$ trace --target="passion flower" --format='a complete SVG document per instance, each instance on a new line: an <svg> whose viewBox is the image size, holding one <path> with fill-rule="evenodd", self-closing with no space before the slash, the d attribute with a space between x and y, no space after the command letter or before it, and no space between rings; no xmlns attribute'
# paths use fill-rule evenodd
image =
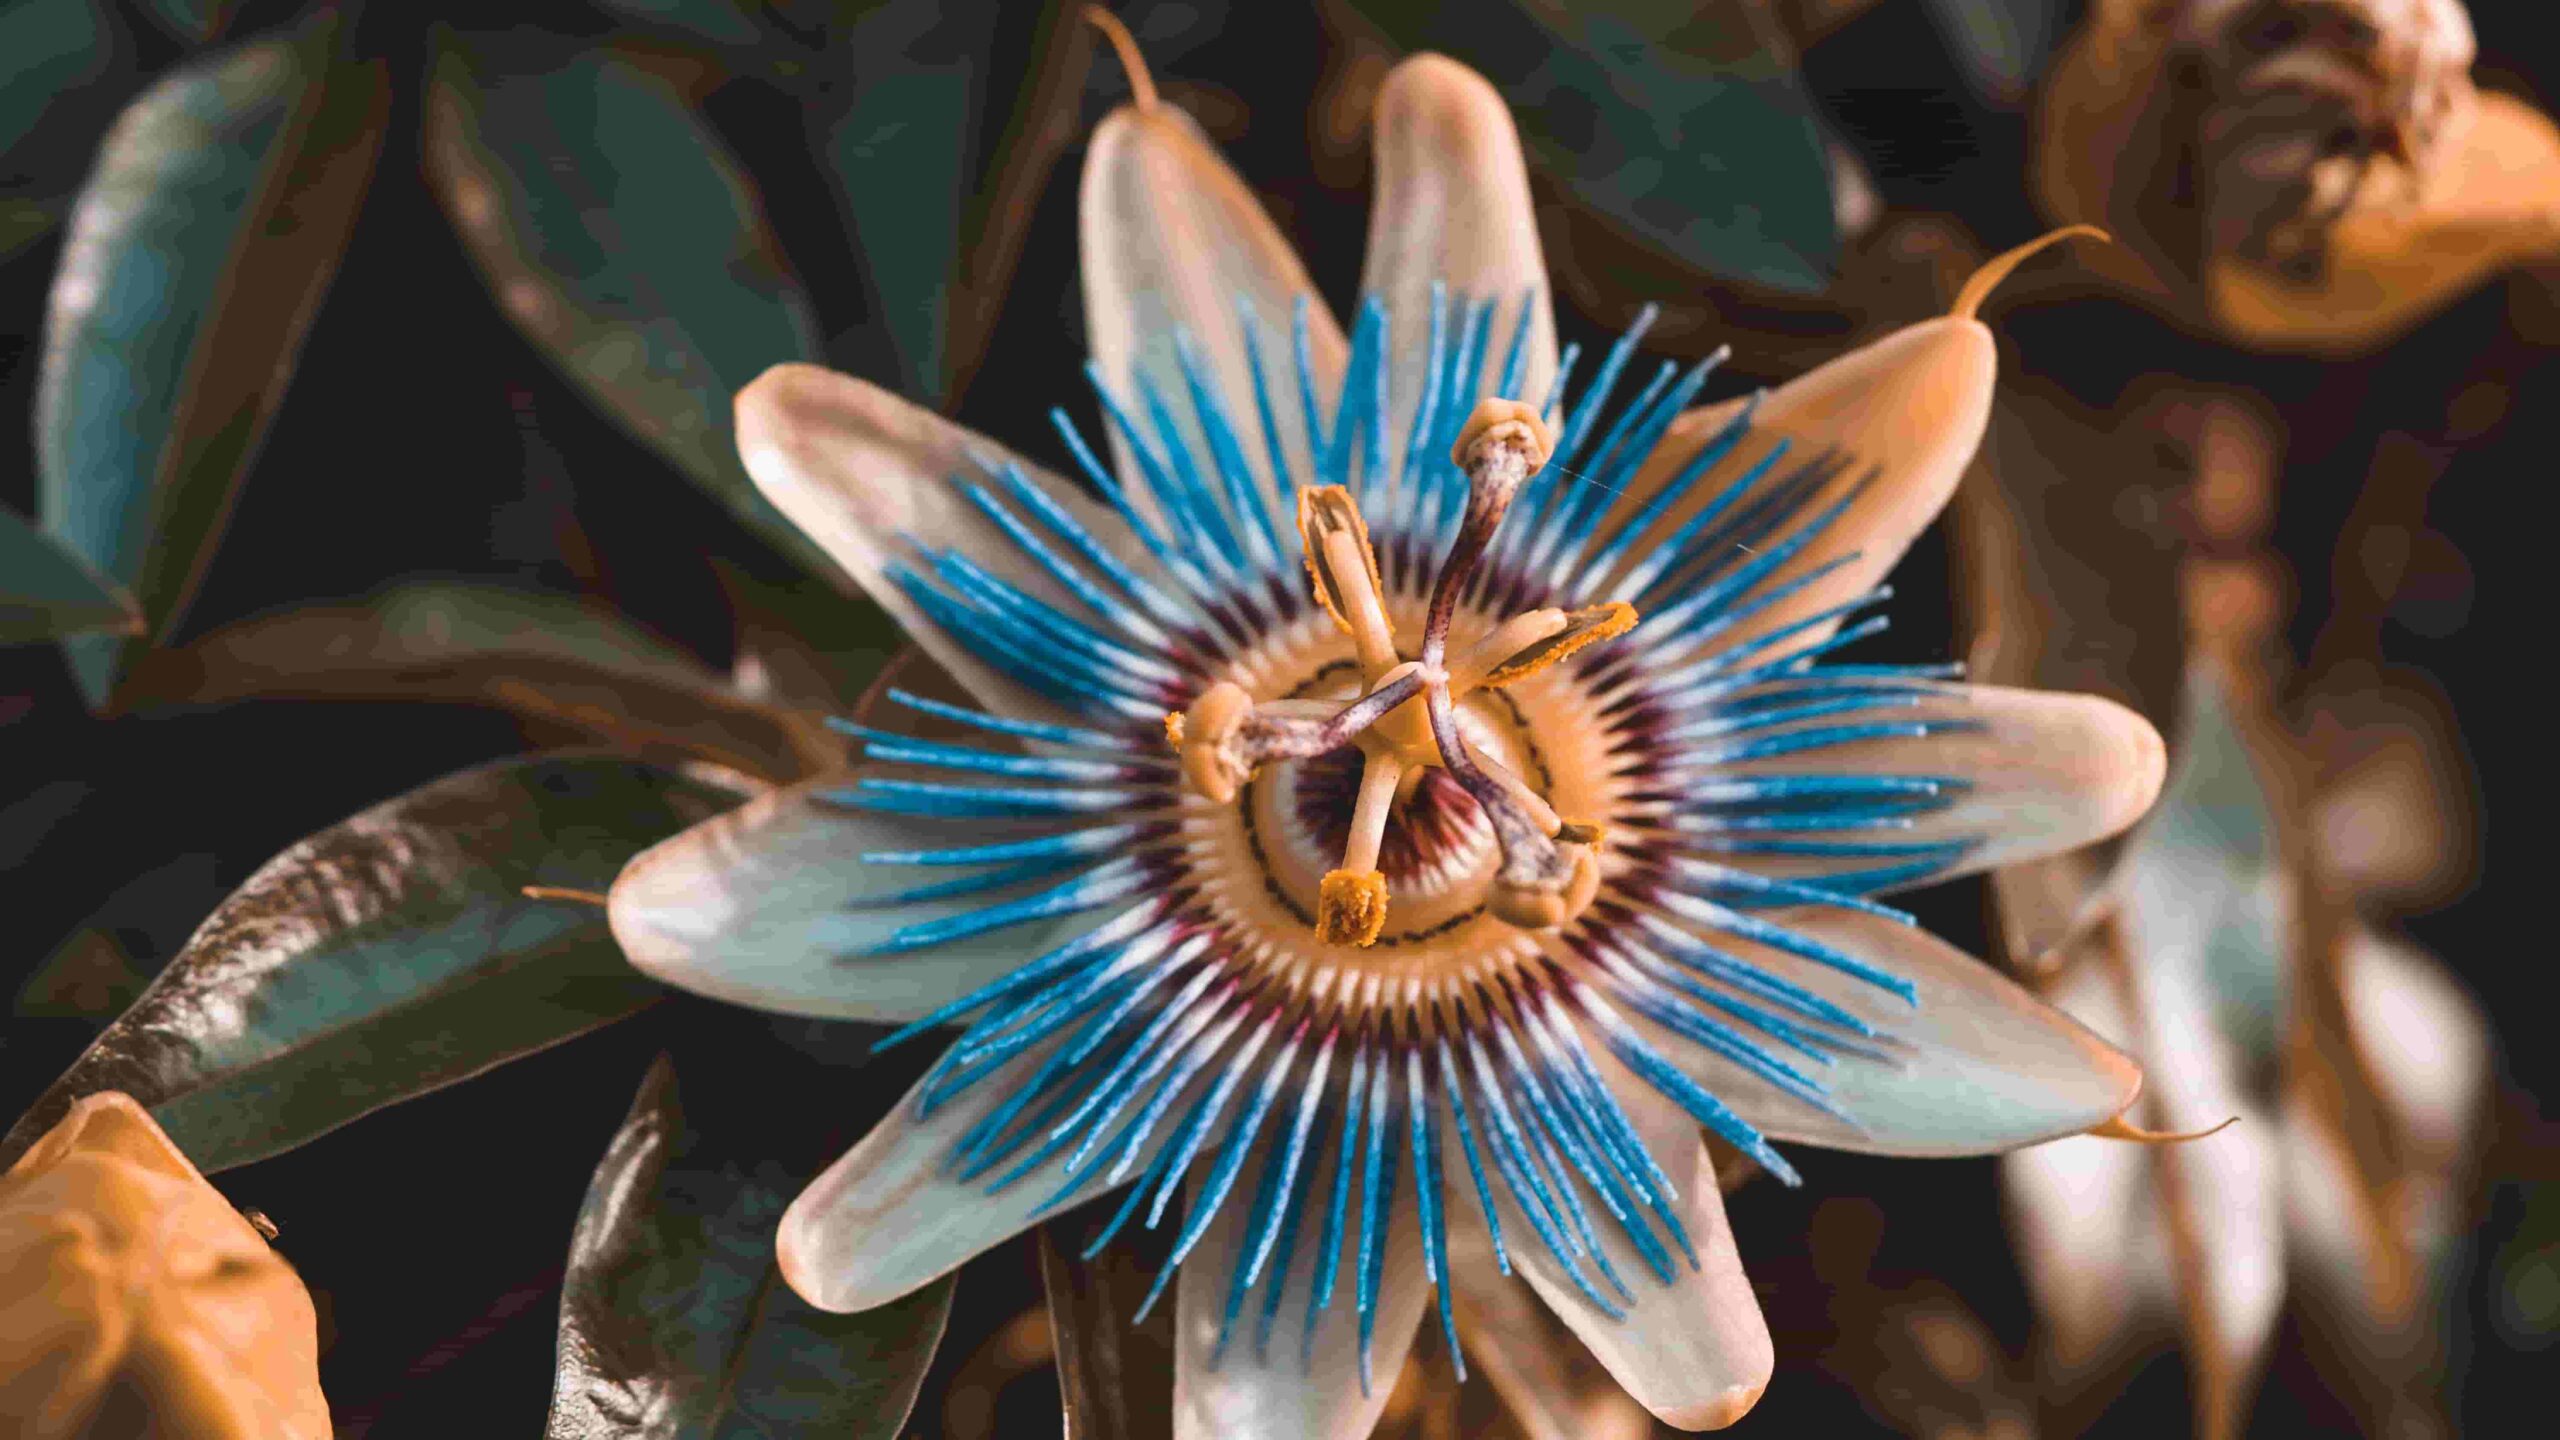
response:
<svg viewBox="0 0 2560 1440"><path fill-rule="evenodd" d="M1589 366L1557 346L1517 137L1490 86L1458 64L1425 55L1388 77L1376 117L1379 195L1361 304L1346 340L1248 191L1186 117L1148 92L1101 125L1084 171L1082 241L1096 427L1052 412L1075 483L858 380L799 365L774 369L738 398L742 454L758 485L894 613L971 700L889 692L916 727L858 723L862 768L766 797L643 854L613 887L613 927L636 963L680 986L778 1010L909 1022L888 1043L962 1027L904 1104L798 1197L777 1239L786 1278L816 1305L860 1310L914 1289L1040 1218L1125 1187L1097 1245L1132 1223L1173 1226L1173 1259L1143 1304L1177 1304L1180 1435L1365 1435L1431 1298L1454 1340L1452 1260L1523 1276L1654 1413L1689 1427L1729 1423L1759 1396L1771 1342L1738 1262L1701 1129L1792 1181L1779 1141L1923 1156L1989 1152L2088 1130L2132 1101L2140 1073L2125 1057L1874 896L2089 841L2130 824L2159 788L2162 746L2145 721L2105 701L1962 686L1951 666L1838 659L1880 628L1881 576L1944 502L1985 427L1994 347L1967 304L1768 394L1696 408L1716 363L1636 369L1644 318Z"/></svg>

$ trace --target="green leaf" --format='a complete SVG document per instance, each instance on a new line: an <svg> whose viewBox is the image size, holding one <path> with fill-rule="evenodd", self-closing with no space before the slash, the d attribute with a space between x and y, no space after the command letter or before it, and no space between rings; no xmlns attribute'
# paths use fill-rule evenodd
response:
<svg viewBox="0 0 2560 1440"><path fill-rule="evenodd" d="M945 397L947 333L955 303L963 208L976 189L970 167L980 79L988 70L999 19L991 6L954 4L943 6L883 6L852 26L838 52L849 62L850 82L836 87L827 105L811 112L812 129L836 186L843 217L858 244L877 310L896 352L907 393L930 406Z"/></svg>
<svg viewBox="0 0 2560 1440"><path fill-rule="evenodd" d="M782 1212L805 1179L762 1156L742 1156L686 1121L671 1060L662 1055L648 1072L633 1106L598 1167L573 1231L564 1281L556 1385L546 1440L751 1440L772 1436L893 1437L899 1434L946 1326L953 1286L950 1276L881 1308L847 1316L818 1311L781 1281L772 1238Z"/></svg>
<svg viewBox="0 0 2560 1440"><path fill-rule="evenodd" d="M712 557L713 571L729 603L735 629L734 683L744 692L777 704L828 713L849 713L908 644L897 623L874 605L755 573L722 557Z"/></svg>
<svg viewBox="0 0 2560 1440"><path fill-rule="evenodd" d="M12 644L91 632L137 633L142 627L141 617L131 598L90 571L80 558L57 539L34 528L16 514L0 510L0 644Z"/></svg>
<svg viewBox="0 0 2560 1440"><path fill-rule="evenodd" d="M93 1019L101 1027L131 1005L163 965L175 955L202 917L225 896L213 855L201 851L182 854L141 872L121 884L26 977L13 1006L18 1015Z"/></svg>
<svg viewBox="0 0 2560 1440"><path fill-rule="evenodd" d="M232 0L144 0L144 6L165 29L180 38L199 44L209 41L228 22Z"/></svg>
<svg viewBox="0 0 2560 1440"><path fill-rule="evenodd" d="M600 893L633 852L722 810L738 796L715 782L618 757L565 755L506 760L454 773L314 835L271 860L220 906L129 1010L113 1022L0 1142L0 1167L13 1160L82 1096L111 1088L134 1094L201 1169L220 1170L291 1149L378 1108L439 1088L629 1014L663 993L622 962L598 906L522 894L528 884Z"/></svg>
<svg viewBox="0 0 2560 1440"><path fill-rule="evenodd" d="M435 67L424 144L428 177L489 287L517 327L599 406L794 560L849 587L839 569L753 487L735 451L732 396L773 363L822 358L811 309L762 218L760 202L747 176L695 111L682 86L628 54L586 51L559 61L523 53L512 70L491 56L499 41L466 43L447 35Z"/></svg>
<svg viewBox="0 0 2560 1440"><path fill-rule="evenodd" d="M27 168L18 152L21 144L44 131L48 113L63 96L106 75L114 62L115 38L95 0L19 0L0 8L0 185L17 186Z"/></svg>
<svg viewBox="0 0 2560 1440"><path fill-rule="evenodd" d="M77 202L50 301L35 423L42 523L105 576L131 589L152 635L165 634L201 578L242 476L282 395L306 328L335 270L378 154L390 94L382 67L331 60L335 26L323 25L298 41L255 44L163 78L117 121ZM143 642L92 637L70 643L75 672L93 704L103 704Z"/></svg>
<svg viewBox="0 0 2560 1440"><path fill-rule="evenodd" d="M668 27L723 46L756 47L767 38L758 22L733 0L597 0L600 8L611 14L644 24Z"/></svg>
<svg viewBox="0 0 2560 1440"><path fill-rule="evenodd" d="M1809 101L1791 64L1747 0L1713 0L1697 6L1663 5L1646 0L1513 0L1507 5L1389 5L1365 11L1368 20L1406 50L1440 50L1474 66L1493 81L1513 107L1532 167L1624 231L1684 264L1780 288L1810 293L1826 284L1838 253L1825 156Z"/></svg>
<svg viewBox="0 0 2560 1440"><path fill-rule="evenodd" d="M778 782L842 764L846 748L815 713L749 698L701 663L614 614L559 596L468 584L399 587L357 604L320 606L245 620L144 660L125 687L124 704L136 709L163 704L217 704L252 698L436 700L490 706L543 724L548 735L611 743L622 749L701 758Z"/></svg>

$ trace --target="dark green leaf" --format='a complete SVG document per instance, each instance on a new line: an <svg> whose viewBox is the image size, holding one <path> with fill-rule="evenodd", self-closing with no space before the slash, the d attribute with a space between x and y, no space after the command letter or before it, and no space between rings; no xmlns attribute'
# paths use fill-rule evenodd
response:
<svg viewBox="0 0 2560 1440"><path fill-rule="evenodd" d="M0 644L12 644L91 632L135 633L141 629L141 617L129 595L100 579L58 539L35 529L14 513L0 510Z"/></svg>
<svg viewBox="0 0 2560 1440"><path fill-rule="evenodd" d="M250 698L436 700L487 705L542 723L547 734L610 742L621 748L699 757L780 782L840 764L846 749L817 715L745 697L707 667L613 615L566 598L483 586L427 585L394 589L361 604L308 608L236 623L178 649L157 652L137 668L125 691L126 705L215 704Z"/></svg>
<svg viewBox="0 0 2560 1440"><path fill-rule="evenodd" d="M810 307L766 227L751 182L694 110L682 86L627 55L589 51L559 61L524 54L512 70L495 56L501 40L463 42L448 37L436 66L424 140L428 173L452 221L505 312L597 405L652 446L777 547L818 572L842 579L830 561L755 490L735 452L731 397L773 363L821 357Z"/></svg>
<svg viewBox="0 0 2560 1440"><path fill-rule="evenodd" d="M161 25L180 38L197 43L209 41L227 21L233 6L230 0L144 0L144 5Z"/></svg>
<svg viewBox="0 0 2560 1440"><path fill-rule="evenodd" d="M1788 290L1811 291L1826 285L1838 251L1826 160L1810 106L1790 61L1748 0L1713 0L1693 7L1624 0L1513 0L1507 5L1386 5L1362 13L1405 50L1440 50L1479 68L1511 102L1533 167L1617 227L1687 265Z"/></svg>
<svg viewBox="0 0 2560 1440"><path fill-rule="evenodd" d="M596 1172L572 1235L564 1283L556 1384L547 1440L747 1440L774 1436L893 1437L899 1434L944 1330L954 1284L950 1276L887 1306L853 1315L823 1313L800 1299L780 1279L772 1239L782 1211L806 1178L689 1125L678 1096L673 1063L660 1056Z"/></svg>
<svg viewBox="0 0 2560 1440"><path fill-rule="evenodd" d="M288 1150L382 1106L422 1094L614 1020L652 1001L661 992L622 962L597 906L524 896L528 884L600 892L636 850L720 811L738 797L723 785L616 756L511 759L455 773L308 838L271 860L219 907L130 1010L113 1022L0 1142L0 1166L15 1158L80 1096L111 1088L135 1095L198 1166L213 1171Z"/></svg>
<svg viewBox="0 0 2560 1440"><path fill-rule="evenodd" d="M113 65L114 37L96 0L17 0L0 8L0 185L14 187L23 182L27 168L20 153L20 146L38 135L58 99L101 77Z"/></svg>
<svg viewBox="0 0 2560 1440"><path fill-rule="evenodd" d="M121 103L136 87L134 59L103 0L18 0L0 6L0 262L13 257L60 223L72 193Z"/></svg>
<svg viewBox="0 0 2560 1440"><path fill-rule="evenodd" d="M852 77L811 120L819 148L837 182L838 198L901 366L907 392L922 403L937 404L945 394L945 343L952 310L963 209L977 188L969 168L980 78L989 67L999 17L991 4L953 4L941 6L883 5L851 28L842 47Z"/></svg>
<svg viewBox="0 0 2560 1440"><path fill-rule="evenodd" d="M15 1010L20 1015L89 1018L102 1025L127 1008L182 945L199 922L225 895L212 854L190 851L125 880L28 977L17 995Z"/></svg>
<svg viewBox="0 0 2560 1440"><path fill-rule="evenodd" d="M756 47L766 38L762 29L741 5L730 0L598 0L599 6L606 12L641 23L666 27L725 46Z"/></svg>
<svg viewBox="0 0 2560 1440"><path fill-rule="evenodd" d="M740 690L774 704L832 713L848 713L906 644L897 624L871 603L853 602L804 584L780 584L714 556L713 569L728 600L735 626L735 682Z"/></svg>
<svg viewBox="0 0 2560 1440"><path fill-rule="evenodd" d="M133 591L151 634L165 634L196 585L339 258L370 178L390 98L382 67L332 61L333 25L298 40L253 45L163 78L117 122L72 213L70 232L51 297L36 423L42 522L98 570ZM93 703L103 704L141 643L93 637L71 643L75 671Z"/></svg>

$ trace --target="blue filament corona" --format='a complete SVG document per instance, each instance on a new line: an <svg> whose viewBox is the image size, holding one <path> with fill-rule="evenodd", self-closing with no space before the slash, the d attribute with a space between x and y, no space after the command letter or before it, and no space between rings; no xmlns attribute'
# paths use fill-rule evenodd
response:
<svg viewBox="0 0 2560 1440"><path fill-rule="evenodd" d="M1612 1318L1698 1262L1687 1155L1658 1154L1620 1097L1639 1086L1792 1185L1790 1165L1702 1072L1854 1127L1825 1076L1883 1058L1890 1033L1867 997L1918 1004L1914 982L1809 931L1791 917L1825 910L1909 923L1871 894L1943 875L1975 849L1943 829L1969 789L1960 777L1879 770L1857 754L1967 729L1945 686L1956 667L1842 662L1836 653L1881 628L1882 586L1772 626L1852 562L1831 536L1871 479L1850 455L1802 453L1757 431L1751 396L1660 483L1635 483L1725 358L1659 366L1624 404L1616 396L1655 313L1649 306L1568 397L1575 347L1536 400L1560 419L1556 454L1521 490L1468 593L1489 608L1629 601L1643 614L1637 631L1572 662L1615 697L1606 716L1647 820L1630 843L1638 870L1565 935L1576 965L1534 959L1495 982L1482 1008L1419 1002L1396 1018L1261 980L1184 875L1178 774L1153 731L1225 661L1311 609L1294 557L1296 496L1309 485L1345 485L1359 498L1390 583L1420 594L1464 514L1468 483L1447 452L1480 395L1526 398L1537 296L1453 296L1434 286L1427 315L1395 316L1375 297L1359 306L1340 383L1325 387L1303 302L1283 343L1240 303L1241 375L1221 375L1193 335L1171 336L1172 363L1118 377L1089 366L1100 443L1061 408L1051 421L1097 504L1051 492L1010 459L972 456L950 482L990 547L977 555L920 542L887 573L952 650L1047 702L1061 719L1026 721L893 689L887 696L936 736L840 722L873 768L825 797L843 807L945 826L946 841L863 853L863 864L923 874L864 903L932 908L889 931L873 951L899 954L1099 914L1102 919L882 1041L963 1025L914 1100L928 1112L986 1085L1004 1089L944 1159L951 1177L993 1191L1044 1185L1044 1210L1128 1185L1093 1248L1137 1221L1156 1227L1189 1195L1147 1307L1227 1222L1217 1357L1246 1335L1260 1365L1290 1296L1300 1305L1299 1359L1350 1346L1367 1389L1385 1289L1409 1236L1452 1352L1451 1229L1478 1224L1502 1273L1519 1266ZM1135 539L1127 554L1104 538L1115 522Z"/></svg>

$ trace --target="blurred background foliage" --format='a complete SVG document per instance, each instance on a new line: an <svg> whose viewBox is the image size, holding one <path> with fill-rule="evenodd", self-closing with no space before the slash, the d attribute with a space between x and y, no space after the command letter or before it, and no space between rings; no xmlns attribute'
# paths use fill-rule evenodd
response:
<svg viewBox="0 0 2560 1440"><path fill-rule="evenodd" d="M1046 1231L889 1311L844 1319L797 1308L772 1277L769 1224L782 1199L904 1090L924 1056L869 1057L863 1027L775 1020L663 993L622 969L594 912L521 889L599 890L635 849L750 790L840 762L820 715L853 706L896 642L890 627L745 481L727 397L771 362L805 358L885 382L1033 454L1081 359L1073 185L1086 135L1129 87L1070 3L609 0L545 7L230 0L18 0L0 9L0 405L18 462L0 475L0 852L13 939L0 1082L33 1105L8 1154L81 1089L131 1089L236 1202L271 1214L321 1309L322 1374L342 1436L444 1435L551 1411L550 1435L1040 1434L1160 1434L1167 1336L1124 1324L1145 1247L1088 1264ZM2432 1351L2381 1380L2350 1260L2289 1286L2245 1357L2197 1328L2195 1268L2158 1272L2177 1323L2124 1329L2105 1385L2056 1382L2057 1308L1992 1161L1919 1167L1808 1153L1805 1190L1743 1186L1734 1225L1779 1342L1779 1376L1749 1426L1827 1434L2395 1433L2513 1412L2560 1332L2560 1220L2547 1046L2506 1051L2480 1132L2432 1170L2406 1160L2425 1127L2321 1129L2316 1115L2389 1114L2355 1030L2334 954L2376 930L2441 955L2476 1014L2523 1014L2544 969L2520 907L2497 907L2479 793L2539 775L2518 665L2548 609L2509 513L2560 443L2552 274L2528 265L2456 300L2394 347L2340 362L2260 354L2091 288L2003 306L2003 408L1944 549L1914 552L1890 649L2123 696L2167 727L2196 704L2196 658L2222 655L2244 698L2176 731L2250 757L2161 824L2171 859L2228 880L2338 828L2316 930L2226 928L2170 1042L2234 1046L2241 1100L2346 1147L2341 1192L2396 1195L2435 1176ZM1589 339L1654 299L1672 352L1733 344L1738 380L1778 380L1936 308L1972 259L2041 228L2027 190L2038 76L2090 7L2075 0L1515 0L1483 6L1140 0L1120 7L1166 94L1222 143L1341 306L1365 236L1368 102L1396 55L1437 47L1484 70L1519 114L1564 330ZM1427 1335L1382 1434L1646 1434L1585 1357L1480 1331L1464 1389ZM2064 872L1966 885L1922 897L1933 927L2024 966L2084 941L2095 876ZM2238 391L2268 438L2250 522L2198 524L2222 473L2193 416ZM2479 82L2529 97L2560 96L2560 57L2514 7L2481 6ZM2194 576L2218 564L2256 575L2256 623L2197 624ZM2320 1256L2316 1216L2253 1243ZM2368 842L2422 834L2416 862Z"/></svg>

